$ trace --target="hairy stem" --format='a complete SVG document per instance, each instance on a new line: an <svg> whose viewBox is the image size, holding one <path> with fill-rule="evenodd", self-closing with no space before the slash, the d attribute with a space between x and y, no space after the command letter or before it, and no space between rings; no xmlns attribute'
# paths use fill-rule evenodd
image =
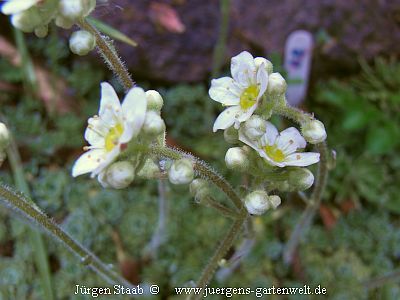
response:
<svg viewBox="0 0 400 300"><path fill-rule="evenodd" d="M188 158L193 162L194 168L199 174L214 184L227 195L229 199L233 202L236 207L241 213L241 215L247 215L246 211L239 196L225 179L211 168L204 162L197 158L191 155L178 150L167 147L156 146L151 149L155 155L159 157L167 158L175 160L183 158Z"/></svg>
<svg viewBox="0 0 400 300"><path fill-rule="evenodd" d="M51 273L48 258L47 251L42 235L37 231L29 227L29 237L32 244L34 250L33 254L35 258L35 262L40 275L44 294L46 298L50 300L55 299L54 295L54 291L52 287ZM14 181L19 190L20 190L29 196L30 194L30 190L25 178L24 172L21 161L17 146L12 136L10 134L10 145L7 150L7 155L11 168L14 177ZM32 201L31 205L36 206L36 204Z"/></svg>
<svg viewBox="0 0 400 300"><path fill-rule="evenodd" d="M297 247L301 239L304 235L308 228L315 214L319 207L324 189L326 184L328 172L327 147L325 143L321 143L316 145L318 150L320 154L320 162L317 175L316 180L315 186L312 194L309 200L306 208L295 227L288 241L283 254L284 260L286 264L290 264L292 261Z"/></svg>
<svg viewBox="0 0 400 300"><path fill-rule="evenodd" d="M82 264L87 266L93 270L111 284L121 284L132 289L132 285L113 271L98 258L83 246L70 237L64 230L38 208L31 203L31 201L21 194L16 192L2 183L0 183L0 200L7 206L22 217L31 223L38 226L46 232L53 236L69 250L80 258Z"/></svg>
<svg viewBox="0 0 400 300"><path fill-rule="evenodd" d="M296 225L290 237L283 254L285 263L290 264L292 261L296 249L302 236L303 236L312 220L319 206L323 192L325 188L328 174L328 152L326 143L325 142L315 145L320 155L320 161L316 178L316 182L311 196L308 202L308 204L299 221ZM290 106L284 101L285 104L274 106L274 112L280 115L290 119L302 126L304 122L314 118L312 115Z"/></svg>
<svg viewBox="0 0 400 300"><path fill-rule="evenodd" d="M81 20L78 22L78 26L94 35L96 39L96 44L100 53L106 61L106 62L109 67L119 79L123 85L126 91L127 90L131 89L135 84L130 75L124 64L121 60L116 52L107 40L103 37L99 31L85 20Z"/></svg>
<svg viewBox="0 0 400 300"><path fill-rule="evenodd" d="M219 261L220 261L231 247L239 234L241 229L243 225L246 220L246 216L241 216L233 223L230 229L218 247L203 271L200 278L196 284L196 287L204 289L204 287L208 284L215 272L218 266ZM198 295L193 294L188 297L191 300L198 299L202 298L202 294Z"/></svg>
<svg viewBox="0 0 400 300"><path fill-rule="evenodd" d="M211 197L209 196L204 199L205 205L213 208L222 214L222 215L235 220L238 219L239 215L238 213L227 207L218 202L214 199Z"/></svg>

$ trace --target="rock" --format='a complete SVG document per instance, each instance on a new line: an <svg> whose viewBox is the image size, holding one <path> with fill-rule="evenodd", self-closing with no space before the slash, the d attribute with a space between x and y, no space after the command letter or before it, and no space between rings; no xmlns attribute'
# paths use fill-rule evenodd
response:
<svg viewBox="0 0 400 300"><path fill-rule="evenodd" d="M312 32L317 42L313 64L313 76L324 76L341 73L347 74L358 69L357 57L362 57L369 60L379 55L388 56L400 52L400 44L396 41L400 40L400 0L385 1L367 0L306 0L271 0L267 1L253 0L231 0L231 15L227 54L225 63L228 67L230 57L245 49L256 55L268 56L272 53L282 54L286 38L293 30L304 29ZM118 44L122 56L136 79L149 79L164 82L194 82L208 79L211 69L213 48L217 40L219 24L219 1L188 0L154 1L139 0L135 1L123 0L112 0L106 8L97 8L100 18L135 39L140 45L136 48ZM169 32L157 24L151 16L151 5L156 2L165 3L175 10L185 27L184 33Z"/></svg>

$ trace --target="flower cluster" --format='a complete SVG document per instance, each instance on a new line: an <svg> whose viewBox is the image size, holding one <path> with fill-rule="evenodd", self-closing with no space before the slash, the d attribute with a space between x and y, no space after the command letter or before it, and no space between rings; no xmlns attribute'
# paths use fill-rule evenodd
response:
<svg viewBox="0 0 400 300"><path fill-rule="evenodd" d="M149 171L157 172L158 168L146 154L146 150L151 143L164 140L165 124L160 116L160 112L163 102L160 94L155 91L145 91L138 87L132 88L126 95L122 105L112 86L105 82L101 84L101 93L100 108L98 114L88 119L88 126L83 136L90 145L84 147L85 152L74 164L72 172L73 177L87 173L91 173L92 178L96 176L103 187L124 188L128 186L136 176L152 177Z"/></svg>
<svg viewBox="0 0 400 300"><path fill-rule="evenodd" d="M94 9L96 5L96 0L8 0L1 6L2 14L11 15L11 23L17 28L25 32L33 32L39 37L45 37L48 32L48 26L53 19L56 25L65 29L69 29L81 18L88 16ZM90 33L82 30L73 34L70 41L70 49L76 54L81 55L85 55L95 47L94 36Z"/></svg>
<svg viewBox="0 0 400 300"><path fill-rule="evenodd" d="M223 129L226 141L233 144L242 144L242 146L228 149L225 158L227 167L236 171L247 172L253 175L259 184L266 184L267 191L298 191L307 189L313 185L314 175L305 167L319 162L319 153L309 152L303 152L308 142L312 144L323 142L327 137L323 123L311 117L301 123L301 132L294 127L290 127L280 132L269 120L275 109L286 110L285 94L287 85L283 77L278 73L273 73L273 66L267 59L258 57L254 58L250 53L244 51L231 59L231 70L232 78L226 77L212 80L209 94L212 99L228 107L219 115L214 124L213 131ZM245 204L250 214L261 214L271 207L276 208L280 203L274 195L270 196L265 190L251 192L246 198Z"/></svg>

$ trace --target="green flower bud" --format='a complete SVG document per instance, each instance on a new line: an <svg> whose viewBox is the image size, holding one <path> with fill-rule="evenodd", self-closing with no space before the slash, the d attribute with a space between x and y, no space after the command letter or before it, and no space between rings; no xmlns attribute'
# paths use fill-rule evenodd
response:
<svg viewBox="0 0 400 300"><path fill-rule="evenodd" d="M303 191L308 189L313 185L314 181L314 176L312 172L306 168L296 168L289 171L289 181L290 189L293 191Z"/></svg>
<svg viewBox="0 0 400 300"><path fill-rule="evenodd" d="M190 187L189 185L191 195L194 197L196 202L201 202L204 198L208 196L210 191L208 182L206 180L197 178L199 179L195 179L190 183Z"/></svg>
<svg viewBox="0 0 400 300"><path fill-rule="evenodd" d="M317 119L313 119L303 124L302 129L302 134L308 143L315 144L323 142L327 138L327 134L323 123Z"/></svg>
<svg viewBox="0 0 400 300"><path fill-rule="evenodd" d="M148 179L153 179L157 177L160 173L160 170L158 165L151 159L146 159L146 160L142 168L138 171L137 175L139 178Z"/></svg>
<svg viewBox="0 0 400 300"><path fill-rule="evenodd" d="M42 38L46 37L48 33L48 25L41 25L43 26L39 26L34 29L34 32L37 37Z"/></svg>
<svg viewBox="0 0 400 300"><path fill-rule="evenodd" d="M162 134L165 130L165 124L163 120L157 112L151 110L146 112L145 119L142 129L143 132L148 135L152 136L156 136Z"/></svg>
<svg viewBox="0 0 400 300"><path fill-rule="evenodd" d="M253 60L257 68L258 67L262 64L264 64L266 70L268 74L271 74L273 71L273 64L268 60L262 57L257 57Z"/></svg>
<svg viewBox="0 0 400 300"><path fill-rule="evenodd" d="M273 209L276 209L281 203L281 198L279 196L275 195L270 195L268 201L269 199L270 204Z"/></svg>
<svg viewBox="0 0 400 300"><path fill-rule="evenodd" d="M285 80L281 75L280 73L273 73L269 76L268 81L267 93L273 96L284 95L286 91L287 87L287 84Z"/></svg>
<svg viewBox="0 0 400 300"><path fill-rule="evenodd" d="M244 171L247 170L250 164L248 157L248 152L244 149L240 147L234 147L227 150L225 157L225 162L228 168L240 171Z"/></svg>
<svg viewBox="0 0 400 300"><path fill-rule="evenodd" d="M160 112L163 106L163 99L159 92L158 92L154 90L148 90L147 92L146 90L147 109L148 110L152 110L158 112Z"/></svg>
<svg viewBox="0 0 400 300"><path fill-rule="evenodd" d="M80 30L75 32L71 35L69 44L70 48L73 53L81 56L86 55L95 48L96 44L96 40L94 36L94 35L89 32L82 30Z"/></svg>
<svg viewBox="0 0 400 300"><path fill-rule="evenodd" d="M64 29L69 29L74 25L74 21L70 19L63 17L62 15L58 15L55 19L55 24L59 27L63 28Z"/></svg>
<svg viewBox="0 0 400 300"><path fill-rule="evenodd" d="M105 178L102 180L107 183L111 187L117 189L122 189L127 187L133 182L135 174L135 170L133 166L130 162L126 161L120 161L112 164L105 172Z"/></svg>
<svg viewBox="0 0 400 300"><path fill-rule="evenodd" d="M194 171L192 162L189 159L183 158L182 159L174 161L171 166L171 167L168 172L168 176L171 183L177 185L182 184L186 184L191 183L194 177Z"/></svg>
<svg viewBox="0 0 400 300"><path fill-rule="evenodd" d="M39 26L43 23L43 19L38 9L34 7L30 9L13 15L12 14L11 21L12 25L17 28L24 32L33 32L35 28Z"/></svg>
<svg viewBox="0 0 400 300"><path fill-rule="evenodd" d="M238 141L238 131L232 126L224 130L224 138L226 142L232 144L236 144Z"/></svg>
<svg viewBox="0 0 400 300"><path fill-rule="evenodd" d="M253 115L244 123L243 132L246 136L252 140L256 140L260 138L261 136L265 134L266 128L266 123L264 119L257 115Z"/></svg>

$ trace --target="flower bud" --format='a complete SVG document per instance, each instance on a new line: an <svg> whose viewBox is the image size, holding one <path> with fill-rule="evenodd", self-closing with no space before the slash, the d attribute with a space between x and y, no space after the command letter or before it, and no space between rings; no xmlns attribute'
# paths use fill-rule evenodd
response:
<svg viewBox="0 0 400 300"><path fill-rule="evenodd" d="M41 25L43 21L42 18L41 14L39 13L38 9L34 8L12 15L11 20L12 25L17 28L24 32L33 32L36 27Z"/></svg>
<svg viewBox="0 0 400 300"><path fill-rule="evenodd" d="M285 80L280 73L273 73L269 76L268 80L267 93L271 95L280 95L285 94L287 88L287 84Z"/></svg>
<svg viewBox="0 0 400 300"><path fill-rule="evenodd" d="M113 163L106 171L104 181L111 187L117 189L121 189L125 188L131 184L134 179L135 173L134 167L130 162L126 161L121 161Z"/></svg>
<svg viewBox="0 0 400 300"><path fill-rule="evenodd" d="M252 115L244 124L243 130L245 135L252 140L256 140L260 138L261 136L265 134L266 128L266 124L264 119L257 115Z"/></svg>
<svg viewBox="0 0 400 300"><path fill-rule="evenodd" d="M308 143L315 144L322 142L327 138L327 134L325 130L324 124L320 121L316 119L312 119L304 124L302 127L302 134Z"/></svg>
<svg viewBox="0 0 400 300"><path fill-rule="evenodd" d="M75 20L80 18L85 17L90 14L93 9L94 9L96 4L96 0L60 0L59 7L59 11L62 16L66 18L71 20Z"/></svg>
<svg viewBox="0 0 400 300"><path fill-rule="evenodd" d="M266 192L262 190L252 192L246 196L245 201L245 206L250 214L253 215L261 215L267 211L270 208L276 209L281 203L281 200L279 196L273 195L269 196Z"/></svg>
<svg viewBox="0 0 400 300"><path fill-rule="evenodd" d="M64 17L62 15L58 15L55 19L55 24L59 27L63 28L64 29L69 29L74 25L74 21Z"/></svg>
<svg viewBox="0 0 400 300"><path fill-rule="evenodd" d="M70 48L73 53L81 56L86 55L95 48L96 44L96 41L94 36L89 32L82 30L80 30L73 33L70 38L69 44Z"/></svg>
<svg viewBox="0 0 400 300"><path fill-rule="evenodd" d="M273 72L273 64L268 60L262 57L256 57L255 59L254 57L254 62L257 68L263 63L266 70L269 75Z"/></svg>
<svg viewBox="0 0 400 300"><path fill-rule="evenodd" d="M232 126L224 130L224 138L226 142L232 144L236 144L238 141L238 131Z"/></svg>
<svg viewBox="0 0 400 300"><path fill-rule="evenodd" d="M296 168L294 169L289 171L289 185L291 190L294 191L302 191L306 190L312 186L314 181L314 176L312 172L306 168Z"/></svg>
<svg viewBox="0 0 400 300"><path fill-rule="evenodd" d="M180 184L187 184L189 183L193 180L194 176L194 171L192 162L188 159L184 158L183 159L177 160L172 163L171 167L168 172L168 176L171 183L179 185Z"/></svg>
<svg viewBox="0 0 400 300"><path fill-rule="evenodd" d="M250 163L248 158L248 154L243 148L239 147L234 147L227 150L225 157L225 161L228 168L240 171L244 171L248 169Z"/></svg>
<svg viewBox="0 0 400 300"><path fill-rule="evenodd" d="M48 25L41 25L43 26L39 26L34 29L34 31L35 35L39 38L43 38L47 36L48 32Z"/></svg>
<svg viewBox="0 0 400 300"><path fill-rule="evenodd" d="M261 215L267 211L270 207L270 203L268 200L268 195L265 191L259 190L260 191L256 191L252 192L245 197L245 206L249 213L249 214L256 215Z"/></svg>
<svg viewBox="0 0 400 300"><path fill-rule="evenodd" d="M8 147L10 140L9 132L5 124L0 122L0 152L2 152Z"/></svg>
<svg viewBox="0 0 400 300"><path fill-rule="evenodd" d="M151 159L147 159L144 164L142 168L138 171L137 175L139 178L148 179L153 179L157 177L160 173L160 170L158 165Z"/></svg>
<svg viewBox="0 0 400 300"><path fill-rule="evenodd" d="M142 129L144 133L153 136L159 135L165 131L165 124L163 120L160 116L159 114L154 111L147 111L145 116L145 120Z"/></svg>
<svg viewBox="0 0 400 300"><path fill-rule="evenodd" d="M152 110L158 112L160 112L162 108L164 101L163 103L163 99L159 92L158 92L154 90L148 90L147 92L146 90L147 109L148 110Z"/></svg>
<svg viewBox="0 0 400 300"><path fill-rule="evenodd" d="M279 196L275 195L270 195L269 198L270 205L271 205L273 209L276 209L281 203L281 198Z"/></svg>
<svg viewBox="0 0 400 300"><path fill-rule="evenodd" d="M195 201L197 202L201 202L201 200L205 198L209 193L209 185L207 181L203 179L201 179L197 178L199 179L194 179L190 184L189 189L190 187L190 192L193 197L195 197Z"/></svg>

